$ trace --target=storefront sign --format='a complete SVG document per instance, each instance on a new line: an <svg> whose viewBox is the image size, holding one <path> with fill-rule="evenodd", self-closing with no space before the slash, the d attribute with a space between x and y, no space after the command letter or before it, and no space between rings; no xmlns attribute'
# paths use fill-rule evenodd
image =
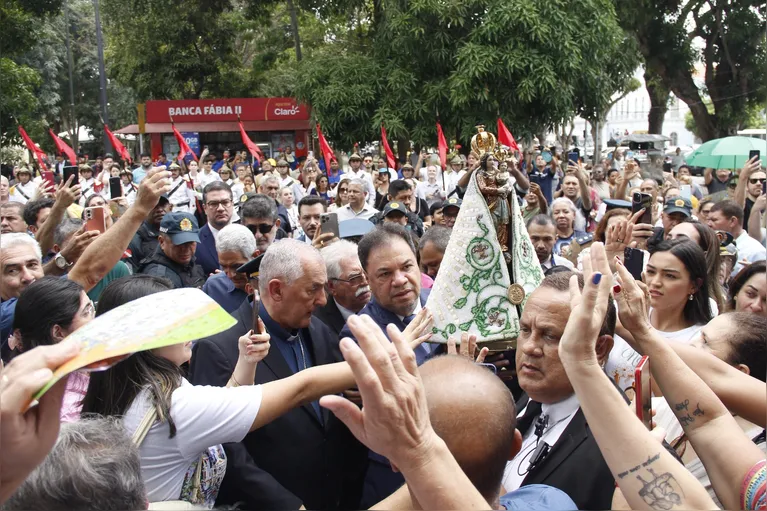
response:
<svg viewBox="0 0 767 511"><path fill-rule="evenodd" d="M237 98L233 99L189 100L146 101L146 122L151 123L169 123L237 121L239 117L243 121L303 120L309 120L310 116L308 107L297 103L294 98Z"/></svg>

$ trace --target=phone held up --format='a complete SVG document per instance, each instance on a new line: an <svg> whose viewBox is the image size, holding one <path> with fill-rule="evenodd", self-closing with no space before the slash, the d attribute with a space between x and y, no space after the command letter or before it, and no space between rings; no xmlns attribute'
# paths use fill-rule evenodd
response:
<svg viewBox="0 0 767 511"><path fill-rule="evenodd" d="M85 231L97 231L101 233L104 233L106 229L106 208L99 206L94 207L89 207L84 209L83 213L83 217L85 220Z"/></svg>
<svg viewBox="0 0 767 511"><path fill-rule="evenodd" d="M760 157L760 151L758 150L750 150L748 160L755 158L759 159Z"/></svg>
<svg viewBox="0 0 767 511"><path fill-rule="evenodd" d="M122 190L122 186L120 177L110 177L109 181L110 191L110 195L111 199L116 199L122 197L123 193Z"/></svg>
<svg viewBox="0 0 767 511"><path fill-rule="evenodd" d="M640 281L642 280L643 264L644 253L642 250L629 247L624 248L624 266L631 274L635 280Z"/></svg>
<svg viewBox="0 0 767 511"><path fill-rule="evenodd" d="M647 428L648 430L652 430L652 412L651 399L652 395L651 386L651 379L649 357L643 356L635 369L635 382L636 396L635 401L636 413L638 417Z"/></svg>
<svg viewBox="0 0 767 511"><path fill-rule="evenodd" d="M75 165L76 166L63 166L63 179L65 183L69 178L71 176L75 176L69 186L74 186L79 184L79 167Z"/></svg>
<svg viewBox="0 0 767 511"><path fill-rule="evenodd" d="M642 224L652 224L652 212L653 202L652 195L639 192L635 192L632 196L632 215L643 209L645 210L638 222Z"/></svg>
<svg viewBox="0 0 767 511"><path fill-rule="evenodd" d="M333 233L336 238L340 238L339 225L338 217L336 213L325 213L321 215L320 220L321 225L320 230L321 234L329 233Z"/></svg>
<svg viewBox="0 0 767 511"><path fill-rule="evenodd" d="M54 175L52 171L44 171L40 173L43 181L46 185L47 188L51 188L55 189L55 184Z"/></svg>

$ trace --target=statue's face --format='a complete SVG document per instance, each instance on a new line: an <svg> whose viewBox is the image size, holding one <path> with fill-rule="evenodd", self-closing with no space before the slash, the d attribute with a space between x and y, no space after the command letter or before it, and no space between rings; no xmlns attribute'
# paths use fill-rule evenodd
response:
<svg viewBox="0 0 767 511"><path fill-rule="evenodd" d="M499 171L502 173L507 171L508 166L506 162L501 162L498 166Z"/></svg>

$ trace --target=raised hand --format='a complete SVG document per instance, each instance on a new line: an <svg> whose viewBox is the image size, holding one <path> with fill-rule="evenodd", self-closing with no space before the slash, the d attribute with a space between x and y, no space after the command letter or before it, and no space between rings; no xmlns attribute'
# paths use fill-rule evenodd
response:
<svg viewBox="0 0 767 511"><path fill-rule="evenodd" d="M161 168L155 167L147 173L146 177L140 183L134 207L139 209L145 216L156 206L159 201L161 195L169 192L171 184L171 173Z"/></svg>
<svg viewBox="0 0 767 511"><path fill-rule="evenodd" d="M560 340L558 351L563 363L568 362L582 364L599 364L596 351L597 339L603 323L607 309L612 286L611 271L608 263L603 244L598 242L592 245L588 254L583 260L584 288L580 290L577 276L573 275L570 280L570 297L571 313L564 332Z"/></svg>
<svg viewBox="0 0 767 511"><path fill-rule="evenodd" d="M239 355L247 362L253 364L260 362L267 356L270 348L270 336L266 331L263 321L259 317L258 321L259 333L254 333L252 329L246 334L238 338Z"/></svg>
<svg viewBox="0 0 767 511"><path fill-rule="evenodd" d="M475 358L477 347L477 339L476 335L463 332L461 335L460 349L456 350L456 341L454 337L449 337L447 344L447 353L451 355L458 355L467 359L475 363L483 363L489 351L488 347L483 347Z"/></svg>
<svg viewBox="0 0 767 511"><path fill-rule="evenodd" d="M62 181L59 185L55 193L55 200L61 203L65 208L68 207L81 198L81 188L79 183L73 186L71 184L75 176L71 175L65 182Z"/></svg>
<svg viewBox="0 0 767 511"><path fill-rule="evenodd" d="M620 288L616 295L620 323L625 329L634 334L633 338L646 338L646 335L635 335L642 334L652 328L649 321L646 292L640 286L641 283L635 281L631 274L620 261L616 261L616 266ZM641 353L641 350L634 346L635 349Z"/></svg>
<svg viewBox="0 0 767 511"><path fill-rule="evenodd" d="M431 329L433 325L433 318L432 313L425 307L421 309L421 310L405 329L402 334L405 339L409 344L412 350L430 338L432 334Z"/></svg>

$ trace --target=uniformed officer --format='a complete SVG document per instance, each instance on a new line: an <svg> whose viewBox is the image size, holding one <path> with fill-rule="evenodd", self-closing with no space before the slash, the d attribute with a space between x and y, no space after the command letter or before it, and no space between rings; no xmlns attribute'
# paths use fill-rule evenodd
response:
<svg viewBox="0 0 767 511"><path fill-rule="evenodd" d="M139 273L166 278L173 283L174 288L202 288L205 281L205 276L201 266L195 264L195 255L196 245L200 242L199 233L199 227L196 219L193 215L183 212L172 212L166 214L162 219L160 226L159 245L153 254L142 261Z"/></svg>
<svg viewBox="0 0 767 511"><path fill-rule="evenodd" d="M168 195L170 201L173 206L173 211L194 214L195 210L195 201L196 197L194 191L188 185L188 183L181 174L181 167L175 161L170 164L169 168L172 180L171 189Z"/></svg>
<svg viewBox="0 0 767 511"><path fill-rule="evenodd" d="M26 167L22 167L17 170L16 175L17 181L15 185L9 189L9 200L23 204L36 198L37 190L37 184L32 179L32 173L30 169Z"/></svg>
<svg viewBox="0 0 767 511"><path fill-rule="evenodd" d="M445 222L445 226L451 228L454 226L458 213L462 204L462 199L455 197L451 197L444 202L443 211L443 215Z"/></svg>
<svg viewBox="0 0 767 511"><path fill-rule="evenodd" d="M245 290L248 295L254 297L256 301L260 301L259 290L259 275L260 265L263 258L264 254L261 254L238 268L236 269L237 273L245 273L248 283Z"/></svg>

